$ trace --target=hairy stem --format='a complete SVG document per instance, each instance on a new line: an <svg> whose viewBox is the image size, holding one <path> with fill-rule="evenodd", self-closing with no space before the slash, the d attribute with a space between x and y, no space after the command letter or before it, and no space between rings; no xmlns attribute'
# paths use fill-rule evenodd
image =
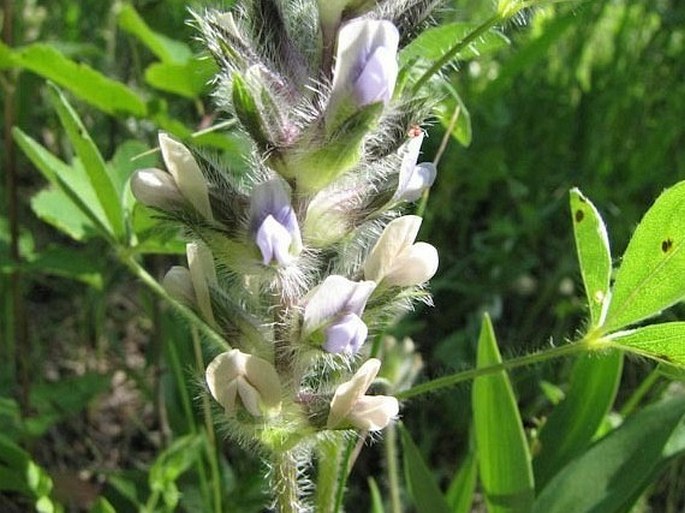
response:
<svg viewBox="0 0 685 513"><path fill-rule="evenodd" d="M275 453L272 458L272 488L274 495L275 509L277 513L300 513L301 507L299 493L297 464L294 455L288 451Z"/></svg>
<svg viewBox="0 0 685 513"><path fill-rule="evenodd" d="M403 512L400 494L399 462L397 448L397 428L395 423L392 423L387 426L384 441L387 470L388 486L390 497L390 513L401 513Z"/></svg>

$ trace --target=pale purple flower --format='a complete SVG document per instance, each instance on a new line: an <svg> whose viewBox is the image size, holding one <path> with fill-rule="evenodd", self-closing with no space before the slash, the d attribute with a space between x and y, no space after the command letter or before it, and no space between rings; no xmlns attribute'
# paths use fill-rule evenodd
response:
<svg viewBox="0 0 685 513"><path fill-rule="evenodd" d="M288 265L291 261L293 255L299 254L302 248L302 243L300 231L296 216L290 202L289 196L282 181L275 179L256 185L252 193L250 215L250 227L263 258L263 264L268 265L274 261L281 265Z"/></svg>
<svg viewBox="0 0 685 513"><path fill-rule="evenodd" d="M335 105L340 99L351 92L355 102L360 107L378 102L388 103L393 93L398 73L397 52L399 41L399 34L396 28L391 22L384 20L356 19L344 25L339 31L335 67L334 66L331 104Z"/></svg>
<svg viewBox="0 0 685 513"><path fill-rule="evenodd" d="M311 293L305 306L303 330L306 337L318 330L323 330L325 338L322 349L332 353L356 353L364 342L368 334L368 328L361 318L368 299L375 288L376 284L372 281L354 282L338 275L331 275Z"/></svg>
<svg viewBox="0 0 685 513"><path fill-rule="evenodd" d="M425 134L421 131L419 135L411 138L404 146L404 153L399 175L399 179L398 188L394 196L394 200L412 202L420 198L423 192L433 184L437 174L435 165L430 162L421 163L417 165L421 145Z"/></svg>

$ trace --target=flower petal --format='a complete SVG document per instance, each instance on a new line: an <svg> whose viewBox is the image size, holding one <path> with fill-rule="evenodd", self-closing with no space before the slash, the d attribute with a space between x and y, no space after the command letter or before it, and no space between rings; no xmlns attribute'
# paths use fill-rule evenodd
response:
<svg viewBox="0 0 685 513"><path fill-rule="evenodd" d="M303 331L306 336L319 329L340 313L354 313L360 317L367 301L376 285L373 281L354 282L342 276L336 275L330 275L307 296L304 317Z"/></svg>
<svg viewBox="0 0 685 513"><path fill-rule="evenodd" d="M323 345L323 349L331 353L356 353L367 338L368 334L368 328L364 322L354 313L348 313L331 324L325 331L326 340Z"/></svg>
<svg viewBox="0 0 685 513"><path fill-rule="evenodd" d="M292 259L289 250L292 240L291 236L284 226L274 219L273 215L268 215L264 220L258 230L256 236L256 243L260 250L263 258L263 264L268 265L275 259L279 264L284 266L290 264Z"/></svg>
<svg viewBox="0 0 685 513"><path fill-rule="evenodd" d="M375 358L369 358L358 370L350 380L338 386L332 399L327 424L329 428L337 427L348 415L354 406L364 394L371 384L377 375L381 365L381 361Z"/></svg>
<svg viewBox="0 0 685 513"><path fill-rule="evenodd" d="M408 247L414 243L422 222L422 218L414 215L406 215L398 218L392 221L387 225L376 244L371 251L364 265L364 275L366 279L378 282L382 281L388 271L392 268L395 261L399 255Z"/></svg>
<svg viewBox="0 0 685 513"><path fill-rule="evenodd" d="M388 271L384 279L386 284L395 286L404 287L418 285L427 281L436 273L439 264L439 260L437 250L432 245L423 242L419 242L405 249L397 258L392 266Z"/></svg>
<svg viewBox="0 0 685 513"><path fill-rule="evenodd" d="M162 281L162 285L169 295L186 305L191 306L196 305L196 297L190 272L186 267L180 266L172 266L165 275Z"/></svg>
<svg viewBox="0 0 685 513"><path fill-rule="evenodd" d="M355 426L361 429L369 431L377 431L386 427L389 423L399 412L399 403L395 397L380 395L374 396L362 396L356 403L348 415L348 420Z"/></svg>
<svg viewBox="0 0 685 513"><path fill-rule="evenodd" d="M160 169L154 168L137 170L131 178L131 190L136 199L142 204L164 210L172 210L177 209L183 205L185 201L172 175Z"/></svg>
<svg viewBox="0 0 685 513"><path fill-rule="evenodd" d="M159 133L159 142L165 164L182 194L206 219L213 220L209 197L207 183L197 163L190 152L185 146L164 133Z"/></svg>

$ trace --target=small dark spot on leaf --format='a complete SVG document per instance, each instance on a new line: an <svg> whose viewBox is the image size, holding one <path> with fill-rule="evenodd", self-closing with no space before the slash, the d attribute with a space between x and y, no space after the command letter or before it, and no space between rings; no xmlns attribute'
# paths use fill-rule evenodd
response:
<svg viewBox="0 0 685 513"><path fill-rule="evenodd" d="M575 218L576 222L580 223L584 218L584 213L581 209L577 210L575 214Z"/></svg>
<svg viewBox="0 0 685 513"><path fill-rule="evenodd" d="M587 203L587 201L585 197L579 195L578 198L582 203Z"/></svg>
<svg viewBox="0 0 685 513"><path fill-rule="evenodd" d="M664 240L661 245L661 248L664 253L666 253L672 249L673 243L672 239L668 238L669 239Z"/></svg>
<svg viewBox="0 0 685 513"><path fill-rule="evenodd" d="M670 356L663 354L661 354L656 357L659 359L670 363L672 360Z"/></svg>

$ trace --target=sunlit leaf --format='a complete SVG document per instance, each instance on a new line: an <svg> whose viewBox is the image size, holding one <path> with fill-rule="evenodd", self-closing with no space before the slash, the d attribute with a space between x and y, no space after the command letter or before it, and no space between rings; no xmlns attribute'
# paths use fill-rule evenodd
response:
<svg viewBox="0 0 685 513"><path fill-rule="evenodd" d="M461 97L453 86L445 82L444 86L454 101L450 102L445 101L441 103L440 107L438 108L439 118L443 126L447 129L451 129L451 134L462 146L466 147L470 146L472 139L472 134L471 117L469 112Z"/></svg>
<svg viewBox="0 0 685 513"><path fill-rule="evenodd" d="M14 66L23 68L39 75L69 90L75 95L106 113L111 114L127 114L139 117L145 116L147 109L145 104L139 96L123 84L108 78L99 72L82 63L78 63L69 59L53 47L43 43L35 43L28 46L18 48L14 50L12 62Z"/></svg>
<svg viewBox="0 0 685 513"><path fill-rule="evenodd" d="M685 366L685 322L669 322L660 324L646 326L631 330L618 332L608 337L611 341L628 351L633 352L668 363Z"/></svg>
<svg viewBox="0 0 685 513"><path fill-rule="evenodd" d="M183 63L168 62L152 63L145 71L145 81L154 88L191 99L195 99L210 89L210 80L217 73L217 68L213 61L206 59L191 59Z"/></svg>
<svg viewBox="0 0 685 513"><path fill-rule="evenodd" d="M95 236L100 233L98 229L91 219L80 209L76 206L64 192L53 187L48 187L39 192L32 198L30 203L33 211L40 219L56 228L76 240L81 241Z"/></svg>
<svg viewBox="0 0 685 513"><path fill-rule="evenodd" d="M484 491L489 513L529 513L534 497L534 484L530 453L512 387L508 375L504 370L496 373L476 378L473 386L472 403L476 445L478 455L480 480ZM490 317L486 315L483 321L478 346L477 363L479 369L502 363Z"/></svg>
<svg viewBox="0 0 685 513"><path fill-rule="evenodd" d="M685 397L677 397L651 405L630 417L622 426L602 439L560 471L545 488L535 502L532 513L615 513L628 511L643 491L664 467L668 460L685 450L685 423L682 418L685 413Z"/></svg>
<svg viewBox="0 0 685 513"><path fill-rule="evenodd" d="M415 506L418 513L449 513L450 510L441 491L435 481L433 474L427 465L418 448L405 428L400 425L399 427L401 435L403 461L406 483Z"/></svg>
<svg viewBox="0 0 685 513"><path fill-rule="evenodd" d="M478 465L478 461L473 441L464 459L460 462L460 466L449 487L447 494L447 501L451 509L452 513L469 513L472 509L477 481Z"/></svg>
<svg viewBox="0 0 685 513"><path fill-rule="evenodd" d="M657 314L685 297L685 182L681 182L664 191L645 215L633 234L623 258L614 283L611 300L603 328L605 332L611 332Z"/></svg>
<svg viewBox="0 0 685 513"><path fill-rule="evenodd" d="M50 94L53 105L76 153L80 159L87 173L92 187L102 208L106 215L111 232L116 238L121 239L125 233L124 220L121 199L110 175L106 165L97 147L91 138L77 114L61 92L53 86L50 89Z"/></svg>
<svg viewBox="0 0 685 513"><path fill-rule="evenodd" d="M577 253L586 293L592 326L597 326L601 321L602 310L605 304L609 299L609 291L612 266L608 235L603 221L595 206L577 189L571 189L570 194L570 203Z"/></svg>
<svg viewBox="0 0 685 513"><path fill-rule="evenodd" d="M575 362L570 380L570 388L565 398L550 414L539 434L540 450L534 460L535 479L538 490L543 489L546 483L563 467L572 459L582 453L591 443L613 403L619 386L622 368L623 356L619 350L603 355L583 355Z"/></svg>

